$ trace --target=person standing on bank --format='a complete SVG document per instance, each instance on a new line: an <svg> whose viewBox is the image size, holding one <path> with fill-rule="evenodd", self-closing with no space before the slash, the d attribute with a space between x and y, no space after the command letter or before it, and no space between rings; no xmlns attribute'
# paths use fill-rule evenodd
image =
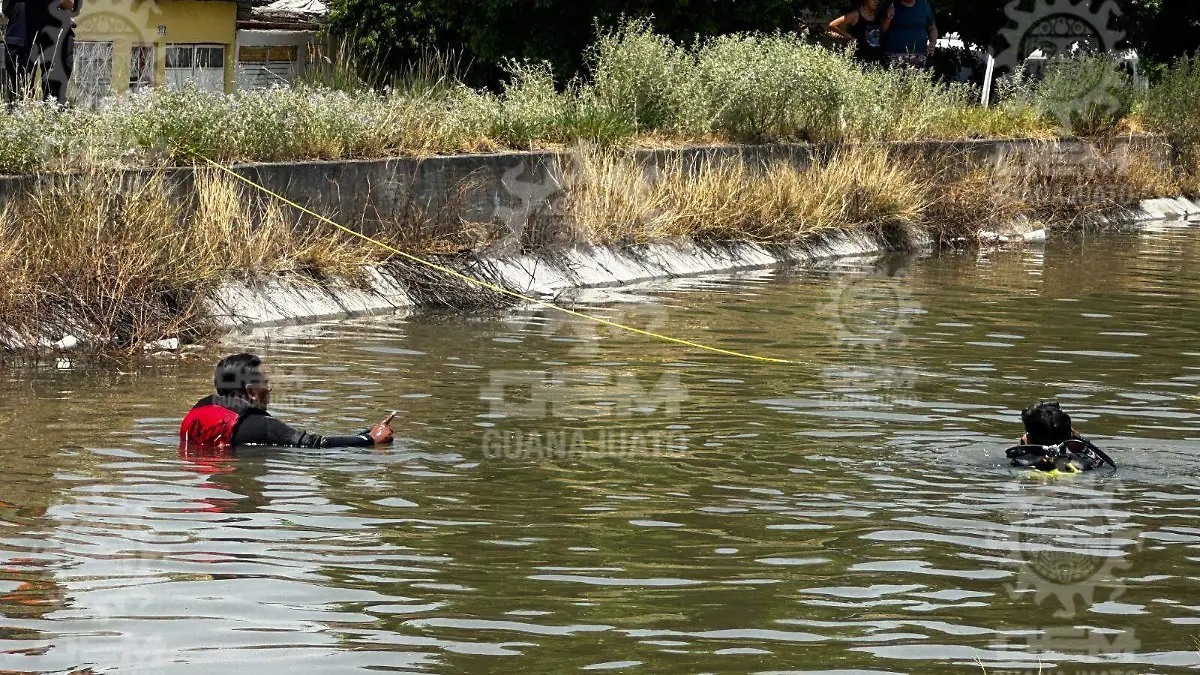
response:
<svg viewBox="0 0 1200 675"><path fill-rule="evenodd" d="M7 21L4 34L5 46L5 69L4 94L6 102L12 102L30 85L26 70L28 59L28 44L24 0L3 0L3 14Z"/></svg>
<svg viewBox="0 0 1200 675"><path fill-rule="evenodd" d="M880 0L863 0L859 8L835 19L829 26L830 32L842 38L855 41L855 59L867 64L885 64L886 55L883 45L884 28L883 23L885 19L879 10ZM889 5L887 12L889 17L894 13L894 6Z"/></svg>
<svg viewBox="0 0 1200 675"><path fill-rule="evenodd" d="M56 100L61 106L67 103L68 84L73 70L74 46L74 17L78 15L79 5L75 0L23 0L25 6L27 50L26 71L31 80L36 73L41 73L41 94L43 98Z"/></svg>
<svg viewBox="0 0 1200 675"><path fill-rule="evenodd" d="M894 67L903 66L922 68L927 66L929 57L934 54L938 37L938 32L934 14L928 0L895 0L889 10L882 24L884 32L884 46L889 64Z"/></svg>

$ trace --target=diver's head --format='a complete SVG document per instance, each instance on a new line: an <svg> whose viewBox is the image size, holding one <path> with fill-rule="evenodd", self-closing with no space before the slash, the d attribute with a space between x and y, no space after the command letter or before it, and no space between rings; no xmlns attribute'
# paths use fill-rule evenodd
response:
<svg viewBox="0 0 1200 675"><path fill-rule="evenodd" d="M1067 413L1062 411L1058 403L1053 401L1043 401L1024 410L1021 416L1026 432L1023 442L1035 445L1053 445L1067 441L1074 436L1071 419Z"/></svg>
<svg viewBox="0 0 1200 675"><path fill-rule="evenodd" d="M217 364L214 375L214 384L219 396L247 398L256 405L265 409L269 403L271 390L265 367L258 356L246 352L226 357Z"/></svg>

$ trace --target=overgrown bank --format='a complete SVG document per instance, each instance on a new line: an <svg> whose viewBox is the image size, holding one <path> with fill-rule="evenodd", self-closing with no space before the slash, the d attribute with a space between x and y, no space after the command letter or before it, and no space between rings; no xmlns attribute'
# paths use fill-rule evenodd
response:
<svg viewBox="0 0 1200 675"><path fill-rule="evenodd" d="M349 56L314 72L313 81L294 87L229 95L163 89L112 99L98 111L64 110L38 103L20 104L0 117L0 174L54 171L94 166L157 166L164 162L188 164L194 151L224 162L368 158L536 148L562 149L584 141L615 147L664 147L690 143L859 142L978 138L1057 138L1069 133L1104 136L1138 129L1174 134L1182 147L1196 146L1200 139L1186 121L1200 105L1200 73L1193 60L1180 60L1159 83L1144 92L1105 57L1062 58L1049 64L1049 77L1039 82L1005 78L991 107L979 106L980 93L967 85L942 85L920 71L864 69L847 57L786 34L734 34L682 45L652 31L646 22L633 22L599 36L586 55L586 78L555 83L548 63L507 62L510 77L500 92L473 89L463 84L453 62L432 62L382 89L371 88L356 74L364 68Z"/></svg>
<svg viewBox="0 0 1200 675"><path fill-rule="evenodd" d="M739 155L667 153L647 156L585 144L560 156L559 192L549 196L545 212L524 220L429 219L429 213L407 212L402 220L374 226L390 244L463 268L516 253L552 259L580 244L604 244L632 251L649 244L686 240L716 246L751 242L780 249L801 248L841 235L872 241L880 248L897 248L928 241L950 246L967 245L983 230L1003 231L1023 219L1061 229L1085 227L1151 197L1178 195L1179 190L1152 138L1147 146L1125 145L1122 151L1086 146L1095 152L1072 164L1014 153L1002 162L980 162L951 149L931 150L929 146L843 145L815 149L811 161L750 161ZM426 269L389 259L387 251L312 223L223 176L202 172L187 175L94 170L74 175L46 176L6 205L0 225L0 320L9 352L22 352L32 345L50 346L72 335L97 353L137 353L145 343L171 337L203 342L219 327L210 302L226 282L238 278L252 286L280 274L317 286L366 284L370 277L365 265L385 266L415 300L425 304L464 304L497 301Z"/></svg>

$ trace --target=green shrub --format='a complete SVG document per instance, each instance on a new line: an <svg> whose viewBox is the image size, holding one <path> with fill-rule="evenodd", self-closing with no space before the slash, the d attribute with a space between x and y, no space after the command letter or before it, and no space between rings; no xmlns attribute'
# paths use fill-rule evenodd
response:
<svg viewBox="0 0 1200 675"><path fill-rule="evenodd" d="M548 138L560 130L555 127L569 105L568 96L557 91L550 64L511 61L505 66L510 74L495 110L492 135L502 143L519 147L531 145L535 140Z"/></svg>
<svg viewBox="0 0 1200 675"><path fill-rule="evenodd" d="M68 163L81 154L88 151L74 115L60 109L56 105L40 102L27 102L13 106L8 113L0 113L0 173L23 173Z"/></svg>
<svg viewBox="0 0 1200 675"><path fill-rule="evenodd" d="M492 119L490 136L506 146L528 147L536 143L566 144L582 140L613 143L632 136L637 130L634 118L599 98L594 89L573 80L561 93L556 87L550 64L512 61L505 65L511 75L499 98L489 101Z"/></svg>
<svg viewBox="0 0 1200 675"><path fill-rule="evenodd" d="M97 122L108 129L118 141L128 143L137 155L169 155L179 147L206 154L215 154L225 143L230 130L231 103L237 99L220 94L198 91L194 86L176 90L162 89L111 99L96 112Z"/></svg>
<svg viewBox="0 0 1200 675"><path fill-rule="evenodd" d="M1131 79L1116 61L1106 54L1078 54L1051 58L1046 65L1045 77L1032 86L1032 103L1044 115L1057 120L1072 133L1083 136L1097 135L1113 129L1130 113L1138 97L1138 91Z"/></svg>
<svg viewBox="0 0 1200 675"><path fill-rule="evenodd" d="M613 30L601 33L595 44L588 50L586 62L590 71L591 89L595 104L610 109L614 115L632 122L638 132L658 131L696 135L702 135L709 130L705 113L704 91L698 88L695 58L690 52L667 37L655 33L649 21L640 20L628 22Z"/></svg>
<svg viewBox="0 0 1200 675"><path fill-rule="evenodd" d="M857 69L845 69L843 58L832 52L802 43L796 38L784 36L763 36L750 34L718 37L700 47L697 58L700 77L708 89L707 97L714 131L738 140L754 141L771 140L821 140L840 137L844 88L838 80L859 75Z"/></svg>
<svg viewBox="0 0 1200 675"><path fill-rule="evenodd" d="M1178 58L1149 91L1144 109L1147 121L1160 132L1167 134L1190 162L1200 162L1200 54Z"/></svg>
<svg viewBox="0 0 1200 675"><path fill-rule="evenodd" d="M0 118L0 171L24 172L80 166L154 164L184 148L224 161L266 161L356 158L568 145L582 140L619 145L640 134L659 142L888 141L996 136L1047 136L1056 133L1056 102L1071 101L1072 87L1096 74L1116 105L1093 105L1066 119L1078 133L1111 128L1131 107L1134 90L1112 62L1096 57L1056 61L1044 82L1015 81L1002 85L998 105L986 110L977 104L979 93L966 85L941 85L927 71L864 69L846 54L811 45L790 34L745 33L715 37L684 46L654 32L647 21L633 21L600 35L588 54L589 78L557 83L548 63L508 62L509 78L500 93L472 89L461 83L463 68L453 55L431 53L385 87L373 89L346 72L356 59L344 53L318 67L309 83L226 95L194 89L158 90L110 99L99 110L65 112L41 103L20 103ZM1173 69L1146 104L1149 116L1194 138L1196 122L1185 114L1195 108L1197 63L1189 60Z"/></svg>

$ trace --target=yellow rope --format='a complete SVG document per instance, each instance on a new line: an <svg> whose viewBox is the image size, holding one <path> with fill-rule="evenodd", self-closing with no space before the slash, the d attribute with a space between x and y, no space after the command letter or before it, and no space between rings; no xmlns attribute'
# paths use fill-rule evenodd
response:
<svg viewBox="0 0 1200 675"><path fill-rule="evenodd" d="M248 185L294 208L342 231L378 246L406 259L454 277L471 284L539 306L554 310L574 317L606 325L635 334L718 354L761 362L784 364L802 364L806 362L757 355L724 349L633 327L601 317L577 311L519 293L468 275L399 249L334 221L299 204L242 175L196 151L185 149L186 153L197 157L210 166L230 175ZM1184 398L1200 401L1200 396L1177 392L1172 392Z"/></svg>
<svg viewBox="0 0 1200 675"><path fill-rule="evenodd" d="M342 231L378 246L403 258L454 277L471 284L539 306L561 312L574 317L591 321L636 334L697 349L733 357L768 363L795 364L799 362L778 358L762 356L724 349L633 327L604 318L574 310L528 296L468 275L399 249L379 240L351 229L309 209L234 171L230 168L194 151L188 151L209 165L294 208Z"/></svg>

